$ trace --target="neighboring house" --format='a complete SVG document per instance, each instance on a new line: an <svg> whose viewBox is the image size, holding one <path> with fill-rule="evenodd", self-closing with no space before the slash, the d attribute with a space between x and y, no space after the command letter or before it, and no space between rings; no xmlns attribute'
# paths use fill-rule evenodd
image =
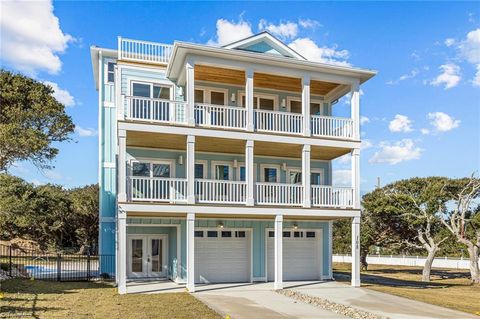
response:
<svg viewBox="0 0 480 319"><path fill-rule="evenodd" d="M332 221L349 217L352 221L352 285L359 286L359 257L360 187L359 164L360 139L359 85L376 75L374 71L309 61L270 34L264 32L222 47L176 42L172 45L118 38L118 50L91 47L92 62L99 100L100 255L116 254L116 266L101 261L101 271L115 275L120 293L125 293L129 280L163 277L187 285L188 290L194 292L196 283L273 281L274 289L281 289L284 280L322 280L332 278ZM332 186L332 160L351 152L352 187ZM332 117L335 102L350 93L351 118Z"/></svg>

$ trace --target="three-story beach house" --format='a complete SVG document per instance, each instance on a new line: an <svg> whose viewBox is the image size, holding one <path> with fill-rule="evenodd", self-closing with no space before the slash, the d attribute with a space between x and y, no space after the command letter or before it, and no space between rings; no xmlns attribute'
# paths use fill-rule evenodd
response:
<svg viewBox="0 0 480 319"><path fill-rule="evenodd" d="M192 293L198 283L271 281L273 289L281 289L285 280L323 280L332 278L332 221L346 217L352 221L352 285L359 286L359 258L360 186L359 163L360 139L359 86L375 75L375 71L310 61L268 33L264 32L221 47L181 42L167 44L119 38L117 50L92 47L91 52L95 81L99 94L100 255L116 255L115 265L101 261L100 271L115 276L120 293L127 293L130 281L163 278L185 284ZM332 186L332 159L351 153L351 187ZM333 117L336 102L346 94L350 100L349 117Z"/></svg>

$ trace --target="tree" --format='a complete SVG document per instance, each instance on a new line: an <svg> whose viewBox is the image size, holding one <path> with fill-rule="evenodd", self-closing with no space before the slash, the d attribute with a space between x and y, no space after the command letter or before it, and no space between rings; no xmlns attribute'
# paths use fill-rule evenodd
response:
<svg viewBox="0 0 480 319"><path fill-rule="evenodd" d="M379 198L370 205L370 209L374 208L376 212L381 211L389 215L388 224L392 227L391 232L397 233L398 244L402 244L417 249L425 249L427 252L427 258L422 273L422 281L428 282L430 279L431 268L436 254L440 249L440 245L450 237L447 235L439 236L442 225L439 218L439 213L446 211L445 203L450 200L451 195L446 190L450 179L439 177L428 177L426 178L414 178L403 180L387 185L380 191Z"/></svg>
<svg viewBox="0 0 480 319"><path fill-rule="evenodd" d="M97 183L83 187L70 190L70 197L72 201L72 207L75 219L77 240L80 247L80 253L84 253L87 249L96 246L98 237L98 223L99 201L99 191Z"/></svg>
<svg viewBox="0 0 480 319"><path fill-rule="evenodd" d="M35 80L19 74L14 74L8 71L0 70L0 171L6 171L16 160L30 160L39 168L50 168L49 162L57 155L58 151L51 143L70 140L69 136L74 130L74 125L70 116L65 113L65 106L56 100L53 96L54 91L51 87Z"/></svg>
<svg viewBox="0 0 480 319"><path fill-rule="evenodd" d="M471 279L473 283L480 284L480 265L479 261L480 247L480 206L477 204L480 197L480 179L473 176L470 178L456 180L453 186L455 194L453 202L453 209L443 216L441 220L447 229L456 237L457 241L466 246L469 254ZM477 205L475 209L473 207Z"/></svg>

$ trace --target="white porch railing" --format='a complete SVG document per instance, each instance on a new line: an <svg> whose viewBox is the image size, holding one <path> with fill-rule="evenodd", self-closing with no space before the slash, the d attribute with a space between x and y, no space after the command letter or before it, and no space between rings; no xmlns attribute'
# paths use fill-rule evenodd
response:
<svg viewBox="0 0 480 319"><path fill-rule="evenodd" d="M312 185L312 195L311 193L312 206L349 208L353 207L353 188L349 187L337 187L316 185Z"/></svg>
<svg viewBox="0 0 480 319"><path fill-rule="evenodd" d="M286 112L275 111L259 110L255 110L254 117L256 131L272 132L292 134L303 134L303 115L301 114Z"/></svg>
<svg viewBox="0 0 480 319"><path fill-rule="evenodd" d="M202 179L197 179L195 182L195 190L197 202L202 203L214 203L237 204L244 204L246 201L246 183L237 181L212 180Z"/></svg>
<svg viewBox="0 0 480 319"><path fill-rule="evenodd" d="M186 202L187 183L186 179L174 178L161 178L139 177L132 177L130 179L130 198L134 201L149 201L172 202Z"/></svg>
<svg viewBox="0 0 480 319"><path fill-rule="evenodd" d="M146 41L142 41L123 38L119 37L118 40L118 56L119 60L125 60L145 62L153 63L158 64L167 64L169 60L172 53L173 47L172 45L165 44Z"/></svg>
<svg viewBox="0 0 480 319"><path fill-rule="evenodd" d="M311 118L311 131L313 136L320 136L335 137L349 139L353 138L353 120L349 118L340 118L336 117L326 116L313 115Z"/></svg>
<svg viewBox="0 0 480 319"><path fill-rule="evenodd" d="M135 120L139 120L168 123L184 122L184 118L186 102L160 99L149 98L129 96L125 96L127 113L126 118Z"/></svg>
<svg viewBox="0 0 480 319"><path fill-rule="evenodd" d="M273 183L262 182L260 183L256 183L256 200L258 205L294 205L299 206L303 204L303 186L295 184Z"/></svg>
<svg viewBox="0 0 480 319"><path fill-rule="evenodd" d="M196 124L200 126L225 128L244 129L246 128L247 116L246 108L238 107L226 106L206 104L195 104L195 118Z"/></svg>

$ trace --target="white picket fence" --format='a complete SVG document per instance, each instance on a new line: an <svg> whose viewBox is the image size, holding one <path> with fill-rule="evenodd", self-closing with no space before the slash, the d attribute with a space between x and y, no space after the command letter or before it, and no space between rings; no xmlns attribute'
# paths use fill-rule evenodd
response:
<svg viewBox="0 0 480 319"><path fill-rule="evenodd" d="M367 255L367 262L368 264L408 266L419 267L423 267L427 258L419 256L405 256L383 255ZM468 258L442 257L438 257L434 259L432 267L435 268L462 269L469 269L469 262ZM333 254L333 262L347 263L351 263L351 255L347 255Z"/></svg>

